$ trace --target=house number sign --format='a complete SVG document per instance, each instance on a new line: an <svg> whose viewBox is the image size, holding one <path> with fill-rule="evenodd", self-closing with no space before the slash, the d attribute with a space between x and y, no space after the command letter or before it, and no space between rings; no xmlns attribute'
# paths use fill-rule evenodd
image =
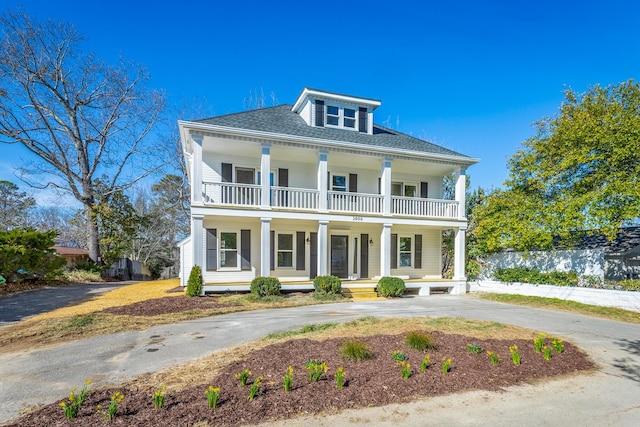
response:
<svg viewBox="0 0 640 427"><path fill-rule="evenodd" d="M359 216L353 216L353 221L363 221L363 217Z"/></svg>

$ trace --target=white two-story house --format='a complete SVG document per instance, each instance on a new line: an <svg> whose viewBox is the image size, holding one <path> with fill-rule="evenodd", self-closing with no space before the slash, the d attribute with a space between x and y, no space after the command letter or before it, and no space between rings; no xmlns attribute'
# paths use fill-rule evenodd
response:
<svg viewBox="0 0 640 427"><path fill-rule="evenodd" d="M456 293L466 290L465 263L465 170L478 160L374 123L375 110L382 103L378 100L305 88L293 105L282 105L199 120L178 122L191 188L191 236L181 243L181 278L184 286L193 265L201 265L206 291L247 283L259 276L277 276L282 283L309 283L317 275L335 275L346 281L395 276L420 281L441 280L441 244L443 229L455 232L455 267L451 286ZM442 200L443 175L457 173L455 200Z"/></svg>

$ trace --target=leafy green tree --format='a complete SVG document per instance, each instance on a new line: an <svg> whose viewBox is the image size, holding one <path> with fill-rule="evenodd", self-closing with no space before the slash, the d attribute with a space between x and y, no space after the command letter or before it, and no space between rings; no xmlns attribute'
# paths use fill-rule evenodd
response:
<svg viewBox="0 0 640 427"><path fill-rule="evenodd" d="M549 248L556 237L567 241L580 234L598 230L613 238L620 227L637 221L640 216L640 85L631 80L619 84L603 87L596 85L580 95L568 89L558 115L539 121L536 126L537 131L509 161L510 177L505 183L506 188L489 195L486 204L476 211L480 219L475 235L487 252L506 248L525 250Z"/></svg>
<svg viewBox="0 0 640 427"><path fill-rule="evenodd" d="M20 191L18 187L10 181L0 180L0 230L6 230L18 227L23 227L28 225L29 210L36 205L35 200L24 192Z"/></svg>
<svg viewBox="0 0 640 427"><path fill-rule="evenodd" d="M57 255L53 248L56 231L40 232L32 228L17 228L9 231L0 231L0 276L4 276L9 282L19 282L29 279L50 279L59 275L66 264L65 260Z"/></svg>

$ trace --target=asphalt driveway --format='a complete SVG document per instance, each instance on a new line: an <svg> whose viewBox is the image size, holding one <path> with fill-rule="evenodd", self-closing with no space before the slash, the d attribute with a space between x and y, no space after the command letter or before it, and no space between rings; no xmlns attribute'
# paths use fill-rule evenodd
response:
<svg viewBox="0 0 640 427"><path fill-rule="evenodd" d="M449 316L508 323L546 332L578 344L602 367L600 372L532 386L517 387L504 393L472 392L421 400L408 404L348 411L337 416L312 417L278 424L291 426L298 425L340 426L347 424L358 425L490 425L494 426L523 425L637 426L640 414L640 326L566 313L501 304L465 296L440 295L436 296L324 305L237 313L154 327L144 331L134 331L87 339L45 349L0 356L0 424L16 416L22 406L43 403L52 403L64 397L71 388L80 386L89 377L95 385L119 382L143 373L153 371L202 356L218 350L257 339L268 333L296 328L307 324L350 320L369 315L382 317Z"/></svg>
<svg viewBox="0 0 640 427"><path fill-rule="evenodd" d="M31 316L51 311L58 308L82 302L102 293L136 282L101 282L99 283L89 283L56 287L48 287L6 296L0 297L0 326L10 323L23 320Z"/></svg>

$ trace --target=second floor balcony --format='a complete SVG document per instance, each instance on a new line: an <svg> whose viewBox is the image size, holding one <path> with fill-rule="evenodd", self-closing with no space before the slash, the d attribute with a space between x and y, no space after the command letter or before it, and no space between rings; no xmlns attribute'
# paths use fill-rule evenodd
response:
<svg viewBox="0 0 640 427"><path fill-rule="evenodd" d="M459 201L414 197L390 196L386 201L384 195L341 191L326 191L326 202L322 199L320 190L314 189L271 186L268 198L263 198L263 189L262 185L248 184L203 182L203 191L202 200L204 205L252 208L266 208L282 210L312 212L323 212L370 215L385 215L442 219L459 219Z"/></svg>

